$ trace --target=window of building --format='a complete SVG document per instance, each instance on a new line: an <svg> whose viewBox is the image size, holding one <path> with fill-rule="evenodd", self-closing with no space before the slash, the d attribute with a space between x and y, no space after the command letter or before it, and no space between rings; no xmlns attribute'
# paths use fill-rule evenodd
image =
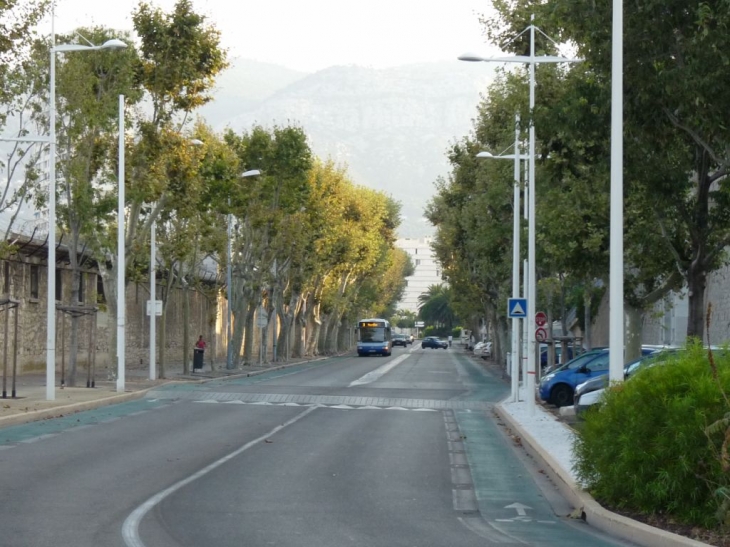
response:
<svg viewBox="0 0 730 547"><path fill-rule="evenodd" d="M55 276L56 276L55 297L57 301L62 301L62 296L63 292L62 288L62 278L63 280L62 270L56 267Z"/></svg>
<svg viewBox="0 0 730 547"><path fill-rule="evenodd" d="M416 266L419 266L421 264L421 260L416 259L418 260L414 261L416 262Z"/></svg>
<svg viewBox="0 0 730 547"><path fill-rule="evenodd" d="M78 302L83 303L85 298L84 291L84 274L83 272L79 272L79 277L78 298Z"/></svg>
<svg viewBox="0 0 730 547"><path fill-rule="evenodd" d="M101 276L97 274L96 278L97 282L96 284L97 292L97 303L102 304L106 303L103 284L103 280Z"/></svg>
<svg viewBox="0 0 730 547"><path fill-rule="evenodd" d="M35 299L39 299L39 281L40 269L39 265L35 264L30 264L30 297Z"/></svg>

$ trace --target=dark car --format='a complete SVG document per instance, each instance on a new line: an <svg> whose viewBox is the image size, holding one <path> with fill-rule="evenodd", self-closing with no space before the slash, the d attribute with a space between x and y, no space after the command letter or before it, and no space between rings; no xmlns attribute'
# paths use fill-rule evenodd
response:
<svg viewBox="0 0 730 547"><path fill-rule="evenodd" d="M422 348L431 348L436 349L440 348L447 349L448 347L448 342L444 340L438 339L440 338L430 336L423 339L421 344Z"/></svg>
<svg viewBox="0 0 730 547"><path fill-rule="evenodd" d="M401 346L405 347L407 346L409 342L408 338L404 335L400 334L395 334L392 338L392 345L395 346Z"/></svg>
<svg viewBox="0 0 730 547"><path fill-rule="evenodd" d="M541 347L540 362L542 369L545 369L548 365L548 347ZM555 346L555 361L553 365L556 366L560 364L560 360L562 351L562 347L557 343ZM573 359L573 348L568 345L566 356L566 361Z"/></svg>

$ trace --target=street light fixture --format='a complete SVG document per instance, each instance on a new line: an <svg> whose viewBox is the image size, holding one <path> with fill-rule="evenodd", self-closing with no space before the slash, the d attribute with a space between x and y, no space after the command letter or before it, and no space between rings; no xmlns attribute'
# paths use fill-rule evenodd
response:
<svg viewBox="0 0 730 547"><path fill-rule="evenodd" d="M232 338L232 247L232 215L230 210L227 217L227 235L228 239L227 252L227 342L227 354L226 369L233 369ZM259 169L245 171L240 177L247 178L257 176L261 174ZM230 196L227 204L230 206Z"/></svg>
<svg viewBox="0 0 730 547"><path fill-rule="evenodd" d="M544 55L539 57L535 55L535 30L545 35L532 23L520 34L530 30L530 56L521 55L504 57L484 57L469 52L459 56L459 60L485 62L514 62L525 63L529 65L529 107L530 113L529 136L529 149L528 192L530 196L528 219L528 296L527 327L529 336L526 383L528 411L530 415L534 414L535 404L536 360L537 344L535 334L536 295L535 246L535 234L536 230L535 213L535 138L534 118L535 98L535 66L540 63L556 63L577 62L582 59L571 59L559 56ZM533 14L530 21L534 21Z"/></svg>
<svg viewBox="0 0 730 547"><path fill-rule="evenodd" d="M519 270L520 240L520 160L528 158L520 154L519 137L519 114L515 114L515 131L514 154L508 155L501 154L496 157L487 151L479 152L476 158L493 159L514 159L513 210L513 253L512 276L512 298L519 298L520 280ZM517 402L519 398L519 340L520 318L512 317L512 354L510 370L511 380L511 396L513 402Z"/></svg>
<svg viewBox="0 0 730 547"><path fill-rule="evenodd" d="M56 352L55 343L56 333L55 329L56 283L55 271L56 257L55 241L56 235L55 225L56 219L56 176L55 172L56 150L56 131L55 127L56 117L55 94L55 53L61 53L79 51L87 51L110 50L126 48L127 46L122 40L112 39L99 46L88 46L77 44L67 44L53 45L50 50L50 82L49 105L49 162L48 241L47 276L48 280L47 305L47 341L46 364L46 400L55 400L55 369Z"/></svg>

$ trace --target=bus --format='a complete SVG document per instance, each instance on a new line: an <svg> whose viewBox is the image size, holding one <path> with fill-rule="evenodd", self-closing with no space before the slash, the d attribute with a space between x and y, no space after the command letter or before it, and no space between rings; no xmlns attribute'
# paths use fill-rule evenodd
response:
<svg viewBox="0 0 730 547"><path fill-rule="evenodd" d="M378 354L386 356L390 356L392 351L392 341L391 328L390 324L387 320L375 318L376 319L363 319L358 322L358 336L357 351L359 356L366 356L372 354Z"/></svg>

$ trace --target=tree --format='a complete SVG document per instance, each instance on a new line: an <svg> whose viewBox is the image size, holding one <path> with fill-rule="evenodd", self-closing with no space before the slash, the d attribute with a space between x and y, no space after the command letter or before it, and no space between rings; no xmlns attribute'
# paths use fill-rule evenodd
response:
<svg viewBox="0 0 730 547"><path fill-rule="evenodd" d="M724 249L730 242L730 216L727 208L730 191L726 182L727 176L729 134L724 119L729 106L727 94L721 92L730 82L730 75L724 58L730 38L721 30L730 20L730 9L725 3L687 2L672 1L655 5L633 4L626 7L624 35L625 39L624 86L630 92L624 104L625 134L632 146L626 146L626 179L633 182L631 190L645 205L644 211L652 232L660 235L663 247L673 259L672 269L677 271L687 286L689 299L688 335L702 337L704 329L704 297L707 275L726 262ZM495 40L513 35L524 27L530 13L535 12L564 40L572 40L600 81L610 81L611 62L610 55L611 28L603 23L610 19L611 3L607 0L597 2L579 0L537 5L526 2L498 2L501 17L490 24L490 34ZM668 280L672 274L665 271L663 277Z"/></svg>
<svg viewBox="0 0 730 547"><path fill-rule="evenodd" d="M45 0L13 0L0 3L0 131L10 133L13 138L18 138L42 131L43 127L38 125L33 115L33 106L40 92L42 80L40 72L47 63L40 65L34 61L33 49L38 49L36 26L47 10L49 2ZM0 256L5 256L12 251L7 242L23 203L34 200L42 200L37 187L40 176L37 166L42 148L39 143L26 143L15 141L0 166L4 171L5 177L0 192L0 212L10 213L10 219L5 230Z"/></svg>
<svg viewBox="0 0 730 547"><path fill-rule="evenodd" d="M125 240L128 266L147 263L146 256L139 256L145 251L152 223L158 219L165 208L172 206L183 198L184 187L176 183L174 170L177 155L186 153L188 142L182 136L191 113L211 99L210 92L216 77L227 65L225 51L221 49L219 32L194 10L189 0L179 0L169 14L142 2L133 14L134 28L140 39L137 81L144 93L144 98L153 106L150 114L140 112L135 121L137 139L127 142L126 199L127 218ZM115 223L107 222L105 231L98 234L97 257L111 316L116 316L117 274ZM116 329L110 329L110 347L116 348ZM159 371L160 377L164 376L164 369Z"/></svg>

